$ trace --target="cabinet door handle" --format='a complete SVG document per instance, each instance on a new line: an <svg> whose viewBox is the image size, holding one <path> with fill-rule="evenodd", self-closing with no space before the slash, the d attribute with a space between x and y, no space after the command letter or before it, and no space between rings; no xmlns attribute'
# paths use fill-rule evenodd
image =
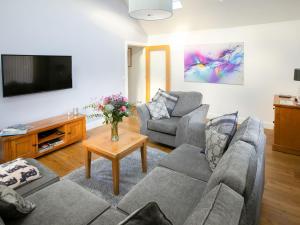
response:
<svg viewBox="0 0 300 225"><path fill-rule="evenodd" d="M69 135L73 133L72 132L68 132Z"/></svg>

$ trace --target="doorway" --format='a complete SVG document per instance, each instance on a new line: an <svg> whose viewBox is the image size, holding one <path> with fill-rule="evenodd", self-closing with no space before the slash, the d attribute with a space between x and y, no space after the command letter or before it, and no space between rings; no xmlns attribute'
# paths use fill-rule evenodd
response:
<svg viewBox="0 0 300 225"><path fill-rule="evenodd" d="M127 65L128 69L127 82L127 93L129 102L134 105L140 104L148 102L152 99L159 88L164 89L162 90L170 91L171 87L170 82L170 47L166 45L155 46L127 45Z"/></svg>
<svg viewBox="0 0 300 225"><path fill-rule="evenodd" d="M146 70L145 51L145 47L143 46L137 46L129 45L127 50L128 79L128 100L131 104L135 105L145 103L146 95L145 89L146 85Z"/></svg>
<svg viewBox="0 0 300 225"><path fill-rule="evenodd" d="M153 98L156 93L158 89L162 89L168 92L169 92L171 88L170 79L170 47L167 45L162 45L160 46L150 46L146 47L146 102L148 102Z"/></svg>

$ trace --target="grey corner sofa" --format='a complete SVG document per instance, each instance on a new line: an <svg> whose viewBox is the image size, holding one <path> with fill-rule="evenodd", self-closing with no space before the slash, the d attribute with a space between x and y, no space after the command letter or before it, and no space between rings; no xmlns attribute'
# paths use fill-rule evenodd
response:
<svg viewBox="0 0 300 225"><path fill-rule="evenodd" d="M106 202L69 180L59 180L55 174L34 160L31 160L32 164L37 165L44 174L46 184L44 185L37 180L29 184L34 191L16 189L22 195L36 203L37 207L31 214L19 219L7 222L4 224L19 225L81 225L85 224L100 225L116 225L124 219L131 213L140 208L150 201L155 201L174 225L258 225L264 184L265 137L262 123L258 119L248 118L240 126L233 138L228 149L213 172L210 169L203 152L204 148L190 144L188 140L160 161L159 165L154 169L142 180L130 190L114 209Z"/></svg>
<svg viewBox="0 0 300 225"><path fill-rule="evenodd" d="M140 132L143 134L148 136L150 140L160 143L168 145L173 147L177 147L183 144L189 134L188 133L189 127L194 125L192 124L197 122L197 135L198 139L196 139L197 143L203 147L205 147L205 137L204 133L207 113L208 113L209 105L205 104L202 104L202 94L198 92L170 92L170 94L178 97L178 101L171 115L171 119L152 120L148 109L145 103L136 107L140 118Z"/></svg>

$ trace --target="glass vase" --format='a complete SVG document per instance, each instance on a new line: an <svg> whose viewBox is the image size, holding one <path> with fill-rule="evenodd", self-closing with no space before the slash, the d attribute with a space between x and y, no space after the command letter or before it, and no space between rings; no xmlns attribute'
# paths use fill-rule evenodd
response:
<svg viewBox="0 0 300 225"><path fill-rule="evenodd" d="M113 122L112 124L111 122L111 141L116 142L119 140L118 129L118 124L117 122Z"/></svg>

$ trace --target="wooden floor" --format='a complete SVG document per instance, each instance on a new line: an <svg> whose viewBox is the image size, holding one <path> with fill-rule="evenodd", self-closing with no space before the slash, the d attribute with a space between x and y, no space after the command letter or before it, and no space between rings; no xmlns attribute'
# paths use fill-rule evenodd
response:
<svg viewBox="0 0 300 225"><path fill-rule="evenodd" d="M300 225L300 156L296 156L272 151L273 135L273 130L266 130L267 139L266 156L266 171L265 190L263 200L261 222L262 225ZM56 152L49 154L38 159L42 163L50 168L60 176L63 176L84 165L83 150L81 143L77 143ZM137 117L132 117L125 120L120 126L123 128L133 131L138 131L139 127ZM148 143L151 146L167 152L171 150L170 148L152 143ZM103 128L101 127L92 130L88 132L88 136L92 135L98 132L103 132ZM97 158L93 155L93 159Z"/></svg>

